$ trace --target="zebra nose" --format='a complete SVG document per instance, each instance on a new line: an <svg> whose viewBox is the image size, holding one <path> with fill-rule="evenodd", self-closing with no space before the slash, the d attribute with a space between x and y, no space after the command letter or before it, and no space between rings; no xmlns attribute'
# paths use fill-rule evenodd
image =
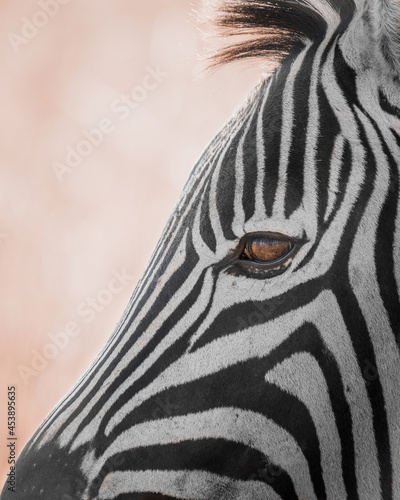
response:
<svg viewBox="0 0 400 500"><path fill-rule="evenodd" d="M25 448L18 460L16 464L14 486L12 487L10 482L6 482L1 493L0 500L9 500L13 499L24 500L82 500L86 487L86 483L79 469L80 457L75 455L75 453L70 454L52 445L46 445L38 450Z"/></svg>

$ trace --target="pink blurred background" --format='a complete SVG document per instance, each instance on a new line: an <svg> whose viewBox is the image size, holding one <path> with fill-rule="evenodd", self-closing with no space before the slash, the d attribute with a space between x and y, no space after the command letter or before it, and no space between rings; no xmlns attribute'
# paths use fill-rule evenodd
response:
<svg viewBox="0 0 400 500"><path fill-rule="evenodd" d="M7 472L7 385L17 386L17 421L18 453L46 415L84 372L112 332L146 264L193 165L208 143L259 78L262 69L249 65L230 66L210 75L196 59L204 51L195 17L191 12L200 3L181 0L130 1L126 0L25 0L21 2L3 0L0 5L1 61L0 91L2 98L0 125L0 237L1 309L0 460L2 478ZM49 335L64 331L72 321L78 326L80 333L57 351ZM110 279L124 268L133 279L111 295L109 289ZM91 138L97 145L82 144L89 131L101 126L109 132ZM42 354L49 343L47 366L34 365L36 353ZM97 311L88 306L88 298L99 295L104 304ZM133 91L132 108L122 108L121 99ZM77 166L68 167L67 151L74 156ZM143 93L143 83L150 89ZM68 168L64 173L60 163ZM156 71L162 76L151 76Z"/></svg>

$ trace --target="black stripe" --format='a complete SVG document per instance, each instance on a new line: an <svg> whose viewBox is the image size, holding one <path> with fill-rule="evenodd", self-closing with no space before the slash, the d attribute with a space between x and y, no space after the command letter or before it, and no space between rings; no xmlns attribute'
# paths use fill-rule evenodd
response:
<svg viewBox="0 0 400 500"><path fill-rule="evenodd" d="M280 69L271 80L271 84L267 101L263 111L262 122L262 131L264 146L264 159L260 160L264 165L265 175L262 188L265 208L267 217L270 217L272 214L279 178L280 148L281 139L282 117L283 112L282 108L283 90L289 73L291 69L291 64L287 63L282 65Z"/></svg>
<svg viewBox="0 0 400 500"><path fill-rule="evenodd" d="M399 178L398 165L384 141L379 130L374 123L374 128L380 137L382 146L389 165L390 172L389 191L381 211L379 219L376 237L375 254L375 262L380 294L384 303L397 344L400 346L400 333L398 332L400 323L400 298L396 280L396 272L394 260L394 254L399 251L395 246L396 220L399 215Z"/></svg>
<svg viewBox="0 0 400 500"><path fill-rule="evenodd" d="M302 63L302 67L297 74L293 89L294 117L292 131L291 130L292 140L287 170L287 183L285 201L285 217L289 218L293 213L301 204L303 200L304 190L304 172L305 166L304 162L306 155L307 130L309 118L309 101L311 86L311 79L315 55L318 49L318 44L309 49Z"/></svg>
<svg viewBox="0 0 400 500"><path fill-rule="evenodd" d="M240 128L231 141L222 163L217 185L217 191L216 203L218 215L217 216L222 228L224 238L228 240L234 240L236 236L232 229L232 225L235 211L235 207L236 169L236 158L240 140L242 136L245 125ZM206 205L207 215L203 210L203 214L209 216L210 209Z"/></svg>
<svg viewBox="0 0 400 500"><path fill-rule="evenodd" d="M210 196L211 176L207 181L203 199L202 201L201 208L200 235L205 244L208 246L211 251L215 253L217 244L214 232L212 226L210 216L210 210L209 206L210 200Z"/></svg>
<svg viewBox="0 0 400 500"><path fill-rule="evenodd" d="M156 445L136 448L116 455L107 463L103 467L90 490L91 498L97 498L102 482L109 472L113 470L124 471L142 471L149 470L178 471L182 470L193 471L203 471L240 481L257 481L269 484L286 500L298 500L291 480L287 473L278 469L263 453L240 443L216 438L185 441L163 445ZM225 498L224 495L229 493L229 484L214 492L219 496L212 498ZM115 463L119 464L116 468Z"/></svg>
<svg viewBox="0 0 400 500"><path fill-rule="evenodd" d="M332 166L332 154L336 139L340 132L340 127L336 116L325 93L323 86L319 84L317 89L319 110L321 119L319 125L319 130L317 142L317 150L315 158L316 163L318 194L318 227L324 227L324 218L328 204L329 194L329 183Z"/></svg>
<svg viewBox="0 0 400 500"><path fill-rule="evenodd" d="M257 177L257 122L263 100L268 84L266 81L262 87L261 87L257 97L258 102L253 115L251 118L250 124L243 143L243 167L244 173L243 185L242 204L244 211L245 221L248 221L254 215L255 209L255 188Z"/></svg>

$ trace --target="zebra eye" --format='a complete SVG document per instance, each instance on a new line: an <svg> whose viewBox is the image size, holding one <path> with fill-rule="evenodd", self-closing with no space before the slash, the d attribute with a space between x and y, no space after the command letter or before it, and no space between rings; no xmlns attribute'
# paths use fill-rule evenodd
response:
<svg viewBox="0 0 400 500"><path fill-rule="evenodd" d="M251 238L247 241L242 255L242 259L263 263L270 263L281 259L290 253L293 247L292 241L285 239L271 235L272 236L259 236Z"/></svg>

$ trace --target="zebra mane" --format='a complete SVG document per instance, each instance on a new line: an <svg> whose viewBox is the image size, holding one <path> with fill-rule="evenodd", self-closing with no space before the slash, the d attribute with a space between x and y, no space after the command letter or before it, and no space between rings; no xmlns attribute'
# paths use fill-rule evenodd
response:
<svg viewBox="0 0 400 500"><path fill-rule="evenodd" d="M316 41L323 39L331 22L330 13L336 13L345 28L353 17L355 6L353 0L223 0L217 3L216 12L212 19L212 23L218 28L222 28L225 35L229 37L240 35L246 39L235 42L220 50L211 57L211 65L216 66L240 59L249 58L261 58L278 62L303 48L305 39Z"/></svg>

